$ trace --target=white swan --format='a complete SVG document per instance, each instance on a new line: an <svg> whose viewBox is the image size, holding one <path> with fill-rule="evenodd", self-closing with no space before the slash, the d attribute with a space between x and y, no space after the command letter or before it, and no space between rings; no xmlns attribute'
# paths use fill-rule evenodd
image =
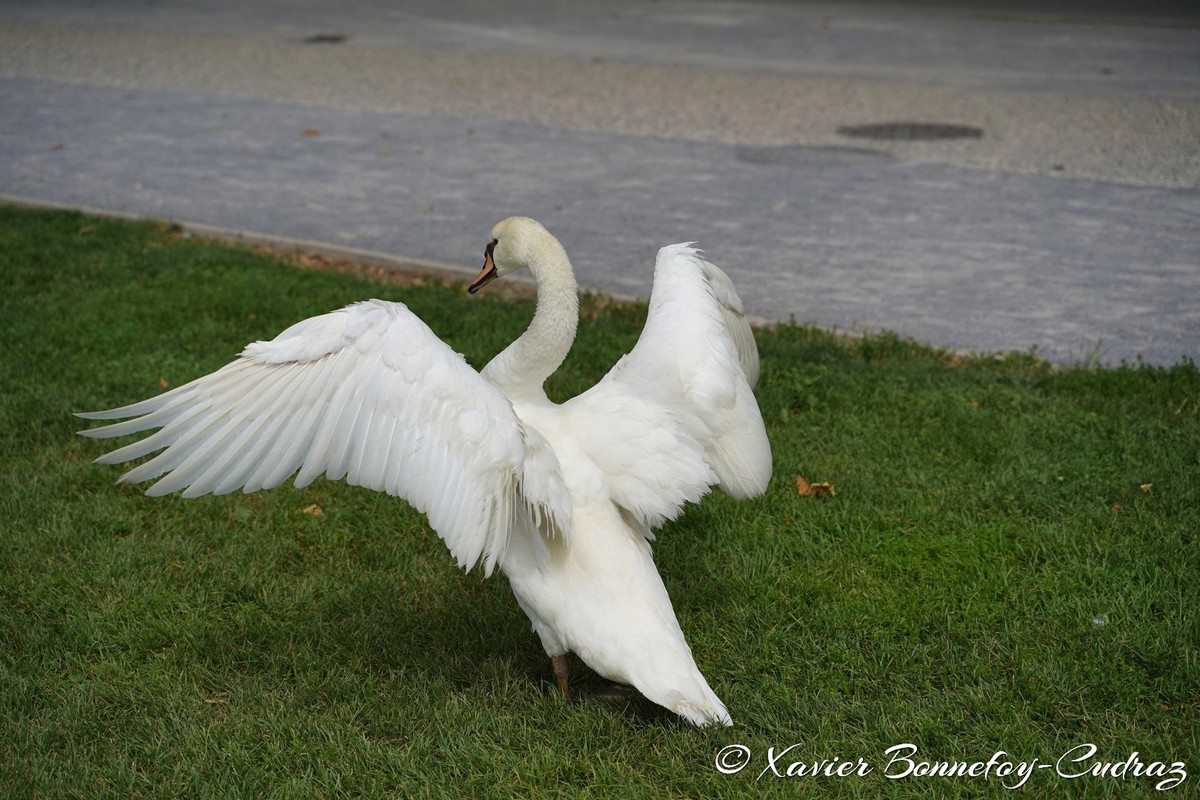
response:
<svg viewBox="0 0 1200 800"><path fill-rule="evenodd" d="M713 484L739 499L763 493L771 473L771 453L752 388L757 379L759 355L730 279L686 243L663 247L657 258L649 315L637 345L592 389L559 406L546 398L542 383L561 365L574 339L578 318L577 286L568 257L558 240L533 219L512 216L493 227L482 271L468 287L472 294L494 278L528 267L537 283L537 307L528 330L477 373L401 303L372 300L299 322L270 341L251 343L234 362L206 376L138 404L80 416L96 420L133 419L82 432L89 437L113 437L160 427L156 433L98 458L99 463L120 463L167 448L121 477L122 483L160 478L146 493L159 496L183 489L184 497L273 488L298 471L297 487L323 474L404 498L420 510L466 570L482 560L487 575L499 564L549 656L561 691L570 699L565 654L571 650L600 675L628 685L698 725L732 720L696 666L651 555L652 529L702 497Z"/></svg>

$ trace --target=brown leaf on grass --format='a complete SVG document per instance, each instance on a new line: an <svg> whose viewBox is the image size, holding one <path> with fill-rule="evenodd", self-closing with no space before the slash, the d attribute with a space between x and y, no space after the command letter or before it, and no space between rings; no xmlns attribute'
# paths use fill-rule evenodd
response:
<svg viewBox="0 0 1200 800"><path fill-rule="evenodd" d="M160 388L165 390L170 386L169 382L164 376L160 376L157 382Z"/></svg>
<svg viewBox="0 0 1200 800"><path fill-rule="evenodd" d="M833 497L837 495L833 485L828 482L824 482L812 484L798 474L796 477L796 486L798 495L802 497L807 497L811 496L816 498Z"/></svg>
<svg viewBox="0 0 1200 800"><path fill-rule="evenodd" d="M1121 514L1125 511L1121 504L1114 504L1111 509L1114 514Z"/></svg>
<svg viewBox="0 0 1200 800"><path fill-rule="evenodd" d="M323 517L325 512L324 512L322 507L316 504L312 504L302 509L302 512L311 516L319 517Z"/></svg>
<svg viewBox="0 0 1200 800"><path fill-rule="evenodd" d="M1146 493L1150 493L1153 487L1153 483L1144 483L1139 486L1141 492Z"/></svg>

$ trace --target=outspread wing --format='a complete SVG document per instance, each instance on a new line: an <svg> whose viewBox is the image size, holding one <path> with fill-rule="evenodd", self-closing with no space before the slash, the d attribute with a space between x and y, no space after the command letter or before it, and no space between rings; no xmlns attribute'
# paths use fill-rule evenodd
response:
<svg viewBox="0 0 1200 800"><path fill-rule="evenodd" d="M513 517L527 507L563 532L570 514L557 460L538 435L531 444L539 474L525 475L527 434L509 402L402 304L371 300L300 322L273 339L248 345L237 360L209 375L145 401L109 411L78 415L90 419L133 419L82 432L84 436L107 438L159 428L154 434L100 457L97 462L116 464L166 449L122 476L121 482L135 483L159 477L146 494L163 495L182 489L185 497L273 488L298 472L296 486L303 487L322 474L404 498L425 514L463 568L470 569L482 558L488 574L505 551Z"/></svg>
<svg viewBox="0 0 1200 800"><path fill-rule="evenodd" d="M595 387L564 405L584 423L573 427L588 437L587 450L607 475L614 500L650 528L678 515L685 503L698 501L713 484L734 497L750 497L764 492L771 473L771 453L761 415L751 389L758 379L759 359L753 335L731 280L688 243L664 247L658 254L647 322L637 344Z"/></svg>

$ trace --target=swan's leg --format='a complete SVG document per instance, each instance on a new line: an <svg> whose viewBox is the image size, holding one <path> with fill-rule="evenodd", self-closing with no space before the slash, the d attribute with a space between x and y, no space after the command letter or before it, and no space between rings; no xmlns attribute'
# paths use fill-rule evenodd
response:
<svg viewBox="0 0 1200 800"><path fill-rule="evenodd" d="M573 702L573 698L569 687L568 678L568 667L566 654L551 657L552 665L553 670L557 684L567 702Z"/></svg>

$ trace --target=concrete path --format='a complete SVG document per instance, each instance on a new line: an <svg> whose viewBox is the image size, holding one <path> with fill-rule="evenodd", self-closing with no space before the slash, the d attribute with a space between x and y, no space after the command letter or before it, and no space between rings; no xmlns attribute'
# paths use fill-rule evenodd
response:
<svg viewBox="0 0 1200 800"><path fill-rule="evenodd" d="M639 2L571 3L352 0L334 5L313 0L227 4L214 1L0 3L0 194L165 218L279 237L309 240L474 268L492 222L514 212L538 217L565 242L585 287L644 296L655 250L669 241L696 240L732 274L752 314L846 329L886 329L941 345L972 350L1030 350L1060 360L1174 362L1200 352L1200 10L1163 3L1135 18L1093 3L1087 17L1064 8L967 3Z"/></svg>

